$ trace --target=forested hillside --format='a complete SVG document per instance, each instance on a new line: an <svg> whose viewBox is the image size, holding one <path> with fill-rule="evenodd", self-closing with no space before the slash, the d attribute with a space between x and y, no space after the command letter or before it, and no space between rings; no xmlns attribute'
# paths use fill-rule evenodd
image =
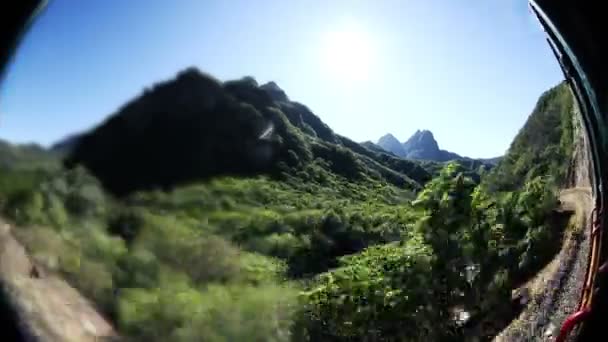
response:
<svg viewBox="0 0 608 342"><path fill-rule="evenodd" d="M567 83L563 82L541 95L532 113L513 141L507 153L493 173L488 179L488 184L498 190L513 190L522 186L525 182L538 176L547 176L558 185L565 183L573 151L574 131L573 127L574 123L573 116L575 108L575 101Z"/></svg>
<svg viewBox="0 0 608 342"><path fill-rule="evenodd" d="M545 94L498 167L490 171L481 162L469 161L446 163L410 161L337 135L304 105L292 101L274 82L260 86L251 77L223 83L190 68L173 79L150 88L94 129L78 138L62 169L40 167L27 174L4 169L1 179L19 179L18 186L1 188L2 213L21 227L14 232L43 267L59 272L109 316L122 334L138 341L302 341L439 340L460 338L462 323L453 317L456 307L479 316L498 303L510 301L510 291L546 263L560 234L547 220L556 203L555 182L562 174L540 164L561 166L567 159L571 143L572 97L563 84Z"/></svg>
<svg viewBox="0 0 608 342"><path fill-rule="evenodd" d="M290 101L276 84L259 86L253 78L246 78L222 83L193 69L180 72L177 78L157 85L126 105L99 127L80 138L67 163L85 165L114 193L123 194L134 190L159 187L168 188L175 185L222 175L248 176L266 174L276 179L284 179L284 174L307 173L311 177L316 177L313 169L323 170L351 179L368 179L414 190L430 179L429 173L413 162L401 160L387 164L380 160L379 154L336 134L304 105Z"/></svg>

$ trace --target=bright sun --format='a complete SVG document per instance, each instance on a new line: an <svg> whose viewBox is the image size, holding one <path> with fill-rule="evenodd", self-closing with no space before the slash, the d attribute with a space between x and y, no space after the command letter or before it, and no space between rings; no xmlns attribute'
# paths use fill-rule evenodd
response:
<svg viewBox="0 0 608 342"><path fill-rule="evenodd" d="M325 38L323 49L323 63L328 70L326 71L342 80L351 81L364 81L368 79L373 61L373 49L370 38L365 32L353 27L343 29L330 32Z"/></svg>

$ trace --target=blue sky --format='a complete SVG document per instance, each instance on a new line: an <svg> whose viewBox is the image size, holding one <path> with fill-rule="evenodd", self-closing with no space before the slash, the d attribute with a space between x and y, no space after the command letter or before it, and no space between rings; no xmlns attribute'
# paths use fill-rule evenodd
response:
<svg viewBox="0 0 608 342"><path fill-rule="evenodd" d="M223 80L252 75L261 83L274 80L295 100L307 105L337 132L358 141L375 140L389 131L403 141L417 129L431 129L442 148L473 157L492 157L503 153L531 111L539 95L563 78L539 26L533 19L524 0L436 0L414 1L402 0L350 1L182 0L151 1L137 0L91 0L85 1L51 0L48 8L41 14L25 37L0 87L0 138L16 142L36 141L47 145L71 133L92 127L151 84L172 77L180 70L193 65Z"/></svg>

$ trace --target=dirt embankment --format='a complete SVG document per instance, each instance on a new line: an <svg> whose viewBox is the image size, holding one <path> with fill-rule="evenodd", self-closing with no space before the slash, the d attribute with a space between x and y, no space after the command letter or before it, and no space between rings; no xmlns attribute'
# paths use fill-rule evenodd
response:
<svg viewBox="0 0 608 342"><path fill-rule="evenodd" d="M560 252L533 278L517 290L519 293L526 292L528 299L528 305L513 322L495 338L495 341L544 341L554 337L566 316L575 311L579 301L584 280L589 253L589 238L590 230L586 229L591 209L591 194L588 188L575 188L562 191L560 198L562 205L561 209L574 212L563 238Z"/></svg>
<svg viewBox="0 0 608 342"><path fill-rule="evenodd" d="M4 322L3 336L6 329L14 334L14 339L20 341L100 341L116 338L115 332L112 327L94 308L83 296L58 276L53 274L48 274L34 264L24 248L11 234L11 227L0 220L0 283L2 291L2 312L9 320Z"/></svg>

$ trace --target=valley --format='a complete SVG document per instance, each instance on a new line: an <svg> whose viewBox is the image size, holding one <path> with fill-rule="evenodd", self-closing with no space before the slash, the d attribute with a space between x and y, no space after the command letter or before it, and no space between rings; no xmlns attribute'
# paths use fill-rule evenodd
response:
<svg viewBox="0 0 608 342"><path fill-rule="evenodd" d="M451 308L461 307L475 317L482 316L503 303L511 303L513 291L550 265L564 244L561 232L550 219L566 196L561 190L570 187L580 163L573 161L579 148L574 98L564 82L542 95L505 155L499 161L471 159L440 149L430 131L417 131L405 144L388 135L377 143L358 143L336 133L305 105L292 101L275 82L260 85L251 77L222 82L192 67L147 89L94 128L57 143L51 150L27 149L6 143L6 161L0 171L0 210L11 224L16 238L44 271L69 283L104 317L99 325L128 339L149 341L302 340L361 341L377 340L400 341L458 340L463 338L463 327L452 318Z"/></svg>

